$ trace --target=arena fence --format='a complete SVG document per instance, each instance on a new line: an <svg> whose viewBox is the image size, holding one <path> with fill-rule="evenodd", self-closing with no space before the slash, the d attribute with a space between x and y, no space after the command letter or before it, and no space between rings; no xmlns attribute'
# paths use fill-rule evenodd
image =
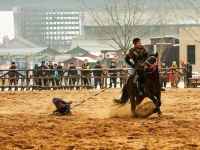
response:
<svg viewBox="0 0 200 150"><path fill-rule="evenodd" d="M101 69L92 69L86 70L76 69L78 75L68 75L69 69L56 70L60 73L59 76L54 76L55 70L46 69L45 70L37 69L19 69L11 70L13 69L0 70L1 75L0 78L0 91L11 91L16 90L14 91L44 90L71 90L78 89L76 90L83 89L104 88L112 88L123 87L129 75L133 73L134 70L129 68L119 68L113 69L106 68L102 69L103 74L100 76L95 76L93 72L98 71ZM195 82L187 80L185 75L180 70L184 68L168 68L166 69L160 69L160 79L162 82L164 78L168 82L170 77L173 83L172 86L177 87L180 80L184 81L185 88L194 84ZM91 75L84 75L84 71L89 71ZM116 74L109 73L115 69ZM128 70L127 74L121 72ZM197 87L196 85L192 87ZM98 83L98 86L95 84Z"/></svg>

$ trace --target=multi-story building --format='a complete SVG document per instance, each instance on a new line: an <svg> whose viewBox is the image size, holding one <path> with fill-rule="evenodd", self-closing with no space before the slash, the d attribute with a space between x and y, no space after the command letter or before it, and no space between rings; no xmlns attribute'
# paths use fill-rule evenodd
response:
<svg viewBox="0 0 200 150"><path fill-rule="evenodd" d="M70 46L72 38L73 38L81 33L81 13L80 11L76 11L61 9L45 9L39 8L35 9L31 8L19 8L15 7L14 10L15 35L16 36L21 36L30 41L39 45L43 46L47 46L55 48L66 48Z"/></svg>

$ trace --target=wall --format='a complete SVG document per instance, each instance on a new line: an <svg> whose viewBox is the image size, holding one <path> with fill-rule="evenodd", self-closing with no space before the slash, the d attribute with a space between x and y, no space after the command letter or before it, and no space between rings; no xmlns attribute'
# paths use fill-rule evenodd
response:
<svg viewBox="0 0 200 150"><path fill-rule="evenodd" d="M180 60L182 59L187 60L187 45L195 45L195 60L196 62L193 66L192 64L193 68L193 71L200 72L200 50L199 52L200 46L200 27L188 27L186 28L181 28L180 31L179 35L180 39ZM199 40L199 42L195 41L198 40Z"/></svg>

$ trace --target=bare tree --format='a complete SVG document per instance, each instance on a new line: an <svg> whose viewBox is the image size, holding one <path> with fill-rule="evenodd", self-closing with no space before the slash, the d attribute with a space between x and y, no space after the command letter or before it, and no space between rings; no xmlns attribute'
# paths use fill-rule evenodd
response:
<svg viewBox="0 0 200 150"><path fill-rule="evenodd" d="M160 37L157 37L156 49L159 55L158 60L159 64L163 61L165 61L169 53L169 51L167 51L172 45L172 43L168 43L168 39L174 36L174 30L173 25L170 25L173 19L171 17L170 10L171 12L170 2L166 1L167 2L159 1L158 2L158 11L157 16L156 16L158 20L157 21L156 27L159 31L158 36ZM166 29L165 26L168 25L168 26Z"/></svg>
<svg viewBox="0 0 200 150"><path fill-rule="evenodd" d="M115 42L114 43L114 44L109 43L105 43L107 44L114 48L118 49L119 47L125 54L130 49L132 42L132 38L138 36L138 37L142 37L146 34L150 32L152 30L149 28L140 29L139 30L138 25L146 25L151 24L156 13L157 9L152 10L150 11L146 9L145 4L145 0L104 0L103 9L100 11L94 9L90 7L86 0L86 8L88 8L88 11L90 15L93 19L95 23L99 28L100 31L103 32L106 37L107 38Z"/></svg>

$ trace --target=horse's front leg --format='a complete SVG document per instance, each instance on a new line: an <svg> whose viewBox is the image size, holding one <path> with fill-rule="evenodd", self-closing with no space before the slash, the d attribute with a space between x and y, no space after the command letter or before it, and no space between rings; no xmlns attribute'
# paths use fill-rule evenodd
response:
<svg viewBox="0 0 200 150"><path fill-rule="evenodd" d="M162 113L160 109L160 105L162 104L160 104L158 99L156 97L152 96L148 96L154 103L156 106L156 108L154 110L155 113L158 113L159 117Z"/></svg>

